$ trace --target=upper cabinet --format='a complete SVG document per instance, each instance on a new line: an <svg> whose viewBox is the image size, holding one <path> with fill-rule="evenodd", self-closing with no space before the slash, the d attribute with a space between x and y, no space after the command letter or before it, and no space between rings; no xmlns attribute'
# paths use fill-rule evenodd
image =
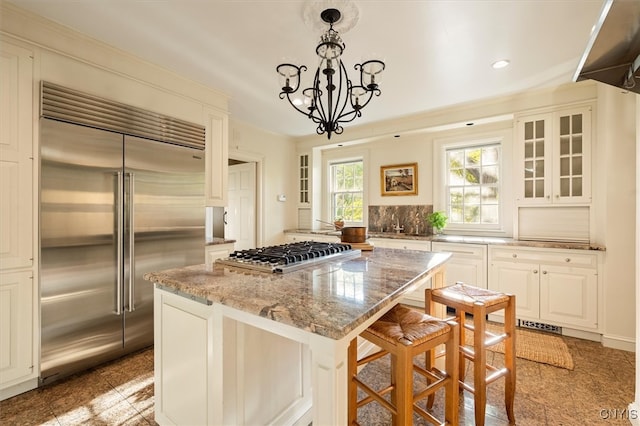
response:
<svg viewBox="0 0 640 426"><path fill-rule="evenodd" d="M206 165L205 202L206 206L221 207L227 206L228 170L228 137L229 127L227 114L211 108L205 108L204 113L204 121L206 130Z"/></svg>
<svg viewBox="0 0 640 426"><path fill-rule="evenodd" d="M309 161L310 155L307 153L298 155L298 186L299 192L298 203L303 206L308 206L310 203L310 166Z"/></svg>
<svg viewBox="0 0 640 426"><path fill-rule="evenodd" d="M579 204L589 204L591 200L591 158L592 110L591 106L581 106L538 114L520 116L517 121L516 169L519 174L517 194L518 205Z"/></svg>
<svg viewBox="0 0 640 426"><path fill-rule="evenodd" d="M32 119L33 113L33 52L3 41L0 44L0 209L0 269L29 268L33 266L33 230L34 222L33 196L34 192L33 177L34 172Z"/></svg>

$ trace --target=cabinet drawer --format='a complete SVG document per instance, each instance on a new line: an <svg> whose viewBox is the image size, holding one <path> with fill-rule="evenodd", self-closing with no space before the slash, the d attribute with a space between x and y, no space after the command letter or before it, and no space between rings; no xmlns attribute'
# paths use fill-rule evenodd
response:
<svg viewBox="0 0 640 426"><path fill-rule="evenodd" d="M581 250L565 250L543 249L504 248L490 248L490 261L497 261L521 262L532 263L541 263L553 265L560 265L572 267L597 268L597 254L591 253L586 253Z"/></svg>
<svg viewBox="0 0 640 426"><path fill-rule="evenodd" d="M385 248L402 249L408 250L429 251L431 250L431 243L428 241L423 241L405 240L397 239L377 238L371 240L375 247Z"/></svg>
<svg viewBox="0 0 640 426"><path fill-rule="evenodd" d="M433 242L432 245L432 251L443 252L449 252L453 253L455 257L464 258L485 259L486 245L468 244L453 243Z"/></svg>

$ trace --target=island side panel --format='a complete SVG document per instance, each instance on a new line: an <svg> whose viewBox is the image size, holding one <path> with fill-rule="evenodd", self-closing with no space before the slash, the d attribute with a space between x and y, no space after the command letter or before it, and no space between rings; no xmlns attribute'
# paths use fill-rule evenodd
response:
<svg viewBox="0 0 640 426"><path fill-rule="evenodd" d="M214 312L211 306L201 304L159 289L154 289L154 359L155 421L160 425L181 425L190 424L197 425L215 424L215 402L222 399L214 397L213 356L210 345L210 336L214 327ZM217 419L221 420L222 414L219 410Z"/></svg>
<svg viewBox="0 0 640 426"><path fill-rule="evenodd" d="M155 384L155 397L156 401L155 420L160 425L195 425L308 424L311 420L311 402L310 353L308 344L266 331L264 327L278 325L274 321L233 310L218 304L207 305L190 299L187 295L156 288L154 292ZM302 333L292 329L294 337Z"/></svg>

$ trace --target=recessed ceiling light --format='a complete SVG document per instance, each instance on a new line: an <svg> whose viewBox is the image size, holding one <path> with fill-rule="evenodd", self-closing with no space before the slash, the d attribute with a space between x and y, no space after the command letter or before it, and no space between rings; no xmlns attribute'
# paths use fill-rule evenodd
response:
<svg viewBox="0 0 640 426"><path fill-rule="evenodd" d="M510 63L510 61L505 59L501 59L503 60L499 60L493 63L492 66L495 69L499 69L507 67Z"/></svg>

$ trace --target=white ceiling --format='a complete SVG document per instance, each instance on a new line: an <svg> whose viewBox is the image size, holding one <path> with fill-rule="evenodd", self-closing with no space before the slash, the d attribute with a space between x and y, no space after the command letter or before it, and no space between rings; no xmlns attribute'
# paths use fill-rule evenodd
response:
<svg viewBox="0 0 640 426"><path fill-rule="evenodd" d="M303 77L303 87L310 86L318 61L314 50L321 32L304 23L305 8L314 3L313 7L354 3L360 18L352 29L341 34L346 47L343 59L352 79L357 78L352 65L379 56L387 63L381 86L382 96L373 99L353 125L378 121L518 92L529 89L547 87L570 82L589 41L591 30L600 15L603 0L359 0L8 0L14 4L230 95L230 113L233 118L277 133L298 136L316 133L314 124L277 97L280 91L275 70L277 65L289 59L310 68ZM500 70L492 70L491 63L504 58L511 60L511 66Z"/></svg>

